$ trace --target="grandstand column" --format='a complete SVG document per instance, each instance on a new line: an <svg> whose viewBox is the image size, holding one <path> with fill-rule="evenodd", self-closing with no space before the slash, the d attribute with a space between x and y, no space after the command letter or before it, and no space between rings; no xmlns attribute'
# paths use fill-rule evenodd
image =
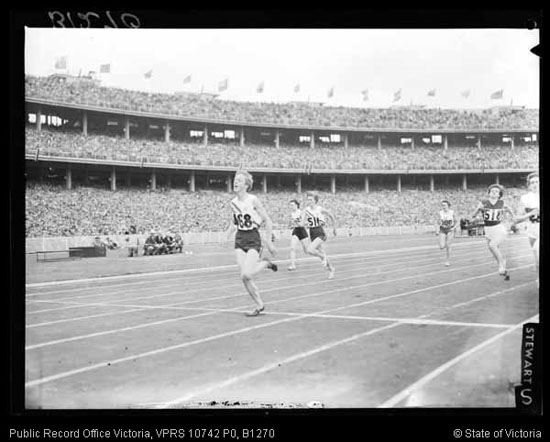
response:
<svg viewBox="0 0 550 442"><path fill-rule="evenodd" d="M275 147L278 148L280 147L280 131L277 129L275 133Z"/></svg>
<svg viewBox="0 0 550 442"><path fill-rule="evenodd" d="M191 171L189 179L189 191L191 192L195 192L195 171Z"/></svg>
<svg viewBox="0 0 550 442"><path fill-rule="evenodd" d="M368 193L369 193L369 178L370 177L366 176L364 178L364 184L365 192Z"/></svg>
<svg viewBox="0 0 550 442"><path fill-rule="evenodd" d="M430 191L433 192L434 192L434 176L432 175L430 175Z"/></svg>
<svg viewBox="0 0 550 442"><path fill-rule="evenodd" d="M204 146L207 146L208 142L208 126L205 124L204 128L203 141Z"/></svg>
<svg viewBox="0 0 550 442"><path fill-rule="evenodd" d="M411 147L414 151L415 144L414 146L414 137L411 136Z"/></svg>
<svg viewBox="0 0 550 442"><path fill-rule="evenodd" d="M514 149L515 145L514 147L514 137L512 134L510 137L511 149Z"/></svg>
<svg viewBox="0 0 550 442"><path fill-rule="evenodd" d="M151 180L150 178L151 186L151 190L156 190L156 171L153 169L151 173Z"/></svg>
<svg viewBox="0 0 550 442"><path fill-rule="evenodd" d="M111 185L111 191L116 191L116 170L115 166L112 166L111 171L110 183Z"/></svg>
<svg viewBox="0 0 550 442"><path fill-rule="evenodd" d="M130 120L129 116L126 116L125 121L125 125L124 129L125 135L125 139L130 139Z"/></svg>
<svg viewBox="0 0 550 442"><path fill-rule="evenodd" d="M240 147L244 147L245 143L245 134L244 127L241 127L240 134Z"/></svg>
<svg viewBox="0 0 550 442"><path fill-rule="evenodd" d="M315 134L312 130L310 138L310 148L312 148L312 150L315 146Z"/></svg>
<svg viewBox="0 0 550 442"><path fill-rule="evenodd" d="M463 175L462 186L462 190L467 190L467 179L466 174Z"/></svg>
<svg viewBox="0 0 550 442"><path fill-rule="evenodd" d="M347 149L348 147L348 135L346 132L344 135L344 148Z"/></svg>
<svg viewBox="0 0 550 442"><path fill-rule="evenodd" d="M496 174L495 181L496 184L500 184L500 179L499 174Z"/></svg>
<svg viewBox="0 0 550 442"><path fill-rule="evenodd" d="M229 194L232 190L232 178L231 174L228 174L226 178L227 191Z"/></svg>
<svg viewBox="0 0 550 442"><path fill-rule="evenodd" d="M477 148L480 149L481 149L481 135L478 135L477 144Z"/></svg>
<svg viewBox="0 0 550 442"><path fill-rule="evenodd" d="M331 175L331 193L334 194L336 193L336 179L335 175Z"/></svg>
<svg viewBox="0 0 550 442"><path fill-rule="evenodd" d="M262 183L263 193L267 193L267 175L264 174L262 178Z"/></svg>
<svg viewBox="0 0 550 442"><path fill-rule="evenodd" d="M37 131L41 131L42 119L42 113L40 107L37 111L36 118L36 129Z"/></svg>
<svg viewBox="0 0 550 442"><path fill-rule="evenodd" d="M378 136L377 145L377 147L380 151L382 148L382 146L381 135Z"/></svg>
<svg viewBox="0 0 550 442"><path fill-rule="evenodd" d="M444 150L447 150L448 148L448 136L446 133L443 138L444 142Z"/></svg>
<svg viewBox="0 0 550 442"><path fill-rule="evenodd" d="M206 174L205 186L208 190L209 186L210 188L209 183L210 185L209 180L209 174L207 171Z"/></svg>
<svg viewBox="0 0 550 442"><path fill-rule="evenodd" d="M69 190L73 189L72 188L72 170L70 165L68 165L66 171L66 188Z"/></svg>
<svg viewBox="0 0 550 442"><path fill-rule="evenodd" d="M401 177L399 174L397 177L397 191L400 192L401 192Z"/></svg>
<svg viewBox="0 0 550 442"><path fill-rule="evenodd" d="M302 193L302 183L301 176L298 176L296 182L297 189L297 193Z"/></svg>
<svg viewBox="0 0 550 442"><path fill-rule="evenodd" d="M84 111L82 117L82 132L85 137L89 136L88 135L88 116L87 111Z"/></svg>
<svg viewBox="0 0 550 442"><path fill-rule="evenodd" d="M170 140L170 132L171 128L170 127L170 123L168 122L166 122L165 127L165 142L167 142L167 144Z"/></svg>
<svg viewBox="0 0 550 442"><path fill-rule="evenodd" d="M278 176L277 174L277 187L280 188L281 186L281 177L282 177L280 173Z"/></svg>

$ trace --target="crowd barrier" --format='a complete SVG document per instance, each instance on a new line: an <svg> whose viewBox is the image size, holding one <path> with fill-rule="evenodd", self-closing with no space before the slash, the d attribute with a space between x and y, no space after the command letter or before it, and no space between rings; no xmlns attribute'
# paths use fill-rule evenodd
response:
<svg viewBox="0 0 550 442"><path fill-rule="evenodd" d="M26 242L25 247L26 253L32 253L48 251L67 251L71 248L92 246L95 236L75 236L71 237L54 237L26 238ZM340 228L336 230L339 237L360 236L385 235L417 234L426 233L434 233L435 229L433 225L418 225L414 226L386 226L374 227ZM225 231L219 232L201 232L185 233L181 235L185 246L197 244L213 244L225 242L226 236ZM291 229L285 229L283 230L274 230L276 241L290 241ZM125 246L125 235L111 235L107 236L99 236L105 243L108 238L116 243L121 247ZM139 241L141 247L144 243L147 235L135 235ZM331 231L329 227L328 231L329 235Z"/></svg>

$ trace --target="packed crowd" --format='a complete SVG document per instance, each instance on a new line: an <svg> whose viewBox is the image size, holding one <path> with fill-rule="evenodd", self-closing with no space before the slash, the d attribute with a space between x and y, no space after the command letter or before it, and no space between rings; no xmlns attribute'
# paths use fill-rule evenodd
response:
<svg viewBox="0 0 550 442"><path fill-rule="evenodd" d="M538 164L538 149L537 145L527 146L516 146L513 150L509 146L451 147L445 150L441 147L418 146L414 147L386 147L379 149L372 147L348 146L348 148L319 146L314 148L316 162L312 162L312 150L305 146L289 146L279 147L248 144L244 146L212 143L205 147L200 143L167 142L148 139L127 139L102 135L84 136L80 133L45 130L38 131L27 126L25 148L27 153L35 155L38 148L40 155L127 161L192 165L262 167L305 169L385 169L389 170L402 169L424 170L429 169L449 170L454 169L497 169L536 168Z"/></svg>
<svg viewBox="0 0 550 442"><path fill-rule="evenodd" d="M113 191L91 187L78 187L68 191L64 187L29 182L26 189L26 237L117 235L122 234L131 226L136 226L135 232L144 235L151 231L181 233L225 230L232 218L229 202L234 195L220 191L201 191L192 193L179 190L147 191L136 189ZM442 198L450 201L458 219L471 217L478 201L486 195L485 187L466 191L449 189L432 192L424 190L405 189L400 193L393 190L377 190L368 194L351 188L347 189L341 188L337 194L320 192L320 204L333 211L341 228L390 226L435 225ZM286 191L259 194L277 229L290 228L290 199L295 198L305 202L305 195ZM506 202L513 207L517 207L519 197L526 189L508 188L505 197Z"/></svg>
<svg viewBox="0 0 550 442"><path fill-rule="evenodd" d="M322 106L311 106L306 103L264 103L240 102L217 99L205 99L199 94L180 94L152 93L73 82L69 83L48 77L40 77L26 76L26 97L43 99L72 104L92 105L110 109L130 110L140 112L152 112L165 115L175 115L183 117L197 117L229 122L266 123L284 125L304 126L380 128L455 129L536 129L539 125L539 112L535 109L503 109L496 111L489 109L481 111L426 108L361 108Z"/></svg>

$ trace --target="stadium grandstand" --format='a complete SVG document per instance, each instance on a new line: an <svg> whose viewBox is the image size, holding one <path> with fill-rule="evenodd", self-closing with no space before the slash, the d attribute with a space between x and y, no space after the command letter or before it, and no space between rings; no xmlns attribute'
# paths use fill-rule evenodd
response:
<svg viewBox="0 0 550 442"><path fill-rule="evenodd" d="M191 93L181 94L150 93L99 86L99 82L85 81L66 75L25 78L27 126L25 132L27 237L115 234L133 224L143 233L152 228L163 229L174 228L183 233L225 230L228 217L226 205L234 171L243 167L255 174L255 191L263 193L278 228L287 228L287 200L311 188L322 192L327 205L336 209L343 228L386 226L430 226L441 198L451 198L457 206L473 208L483 186L497 181L505 185L515 199L526 174L538 168L538 110L515 107L498 107L481 110L458 110L400 106L383 109L317 106L295 103L252 103L224 101Z"/></svg>

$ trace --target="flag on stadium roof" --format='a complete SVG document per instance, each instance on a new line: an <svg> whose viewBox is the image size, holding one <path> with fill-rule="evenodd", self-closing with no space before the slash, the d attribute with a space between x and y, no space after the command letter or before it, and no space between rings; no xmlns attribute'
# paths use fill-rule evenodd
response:
<svg viewBox="0 0 550 442"><path fill-rule="evenodd" d="M398 90L394 93L393 103L394 102L396 102L400 100L401 98L401 94L402 90L400 89Z"/></svg>
<svg viewBox="0 0 550 442"><path fill-rule="evenodd" d="M462 97L467 98L470 96L470 90L465 90L461 92Z"/></svg>
<svg viewBox="0 0 550 442"><path fill-rule="evenodd" d="M192 78L192 76L190 75L188 75L184 78L183 83L186 84L187 84L191 82Z"/></svg>
<svg viewBox="0 0 550 442"><path fill-rule="evenodd" d="M100 67L100 73L110 73L110 69L111 67L110 63L106 64L101 64Z"/></svg>
<svg viewBox="0 0 550 442"><path fill-rule="evenodd" d="M228 89L228 78L227 78L224 80L219 82L218 85L218 91L220 92L224 91Z"/></svg>
<svg viewBox="0 0 550 442"><path fill-rule="evenodd" d="M333 87L328 91L327 95L329 99L330 98L334 96L334 87Z"/></svg>
<svg viewBox="0 0 550 442"><path fill-rule="evenodd" d="M502 90L498 90L492 93L490 96L491 99L502 99L503 97L503 90L501 89Z"/></svg>
<svg viewBox="0 0 550 442"><path fill-rule="evenodd" d="M55 62L55 69L66 69L67 67L67 57L65 56L60 56L62 57L58 57Z"/></svg>
<svg viewBox="0 0 550 442"><path fill-rule="evenodd" d="M153 71L152 69L150 70L144 74L144 76L146 79L150 79L152 76Z"/></svg>
<svg viewBox="0 0 550 442"><path fill-rule="evenodd" d="M361 93L363 97L363 101L368 101L369 99L369 93L368 89L364 89L366 90L361 91Z"/></svg>
<svg viewBox="0 0 550 442"><path fill-rule="evenodd" d="M433 97L436 95L436 90L434 89L432 89L428 91L427 95Z"/></svg>
<svg viewBox="0 0 550 442"><path fill-rule="evenodd" d="M294 92L297 93L300 91L300 84L296 84L294 88Z"/></svg>
<svg viewBox="0 0 550 442"><path fill-rule="evenodd" d="M256 91L258 93L263 93L264 89L264 83L263 81L257 86Z"/></svg>

